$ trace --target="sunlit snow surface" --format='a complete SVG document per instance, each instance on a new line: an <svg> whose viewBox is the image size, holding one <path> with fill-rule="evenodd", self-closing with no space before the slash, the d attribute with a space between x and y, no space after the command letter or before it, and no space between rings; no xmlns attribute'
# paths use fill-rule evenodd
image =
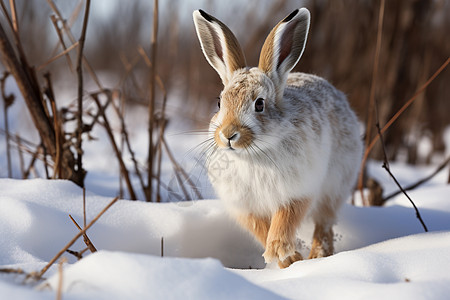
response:
<svg viewBox="0 0 450 300"><path fill-rule="evenodd" d="M354 299L448 299L450 290L450 186L445 184L448 169L423 187L410 192L431 232L425 234L409 203L401 194L381 208L356 207L346 204L341 211L335 230L336 254L332 257L298 262L286 269L280 270L273 266L266 267L261 256L263 250L227 216L219 200L204 200L191 202L156 204L123 200L116 203L87 233L99 251L79 261L69 254L63 255L70 260L64 267L63 280L63 299ZM69 213L82 225L82 191L69 181L23 180L0 179L0 267L22 268L26 271L36 271L42 268L78 231L69 218ZM60 277L55 264L45 275L48 280L37 285L23 283L23 275L0 274L0 299L54 299ZM112 199L87 192L87 218L89 222ZM431 169L423 170L397 164L394 168L403 182L410 183L415 176L424 177ZM298 233L298 243L306 257L314 225L307 219ZM380 170L378 177L387 189L395 190ZM70 248L77 251L86 246L80 241ZM161 238L163 238L164 254L161 258Z"/></svg>

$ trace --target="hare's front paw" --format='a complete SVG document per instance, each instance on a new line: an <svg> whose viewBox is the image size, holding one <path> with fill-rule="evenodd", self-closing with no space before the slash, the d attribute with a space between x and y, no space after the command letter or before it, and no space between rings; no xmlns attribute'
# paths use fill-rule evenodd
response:
<svg viewBox="0 0 450 300"><path fill-rule="evenodd" d="M303 258L301 254L299 252L295 251L295 254L286 258L284 261L278 261L278 264L281 269L289 267L292 264L297 261L303 260Z"/></svg>
<svg viewBox="0 0 450 300"><path fill-rule="evenodd" d="M273 240L267 241L266 245L266 249L262 256L265 258L265 263L269 263L275 260L284 261L290 256L291 256L295 254L295 247L293 243L287 240L281 239L275 239Z"/></svg>

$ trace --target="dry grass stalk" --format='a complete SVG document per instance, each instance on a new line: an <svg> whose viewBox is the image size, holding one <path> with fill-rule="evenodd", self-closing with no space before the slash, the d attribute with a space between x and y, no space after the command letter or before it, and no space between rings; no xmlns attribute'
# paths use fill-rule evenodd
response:
<svg viewBox="0 0 450 300"><path fill-rule="evenodd" d="M47 2L58 18L62 23L63 28L67 36L72 44L74 44L77 42L72 33L69 25L66 20L62 15L60 11L56 5L53 1L54 0L47 0ZM103 92L104 88L101 83L89 62L87 60L85 56L83 54L82 59L83 63L85 66L91 78Z"/></svg>
<svg viewBox="0 0 450 300"><path fill-rule="evenodd" d="M378 17L377 36L376 46L373 67L372 80L371 84L369 101L367 118L366 129L365 147L366 149L372 136L372 130L374 113L376 84L377 80L381 48L382 39L383 23L384 16L385 0L381 0L380 4ZM367 199L365 199L363 191L363 180L364 176L363 172L360 172L358 184L358 188L362 197L362 201L365 206L369 206L368 205ZM364 170L365 166L361 166L361 170Z"/></svg>
<svg viewBox="0 0 450 300"><path fill-rule="evenodd" d="M76 156L76 163L78 170L82 170L82 160L83 154L82 145L83 121L83 74L83 53L85 41L90 8L90 0L86 0L85 11L81 35L78 42L79 42L77 61L77 67L76 67L78 83L78 95L77 118L76 141L75 146L77 155ZM84 187L84 179L80 186Z"/></svg>
<svg viewBox="0 0 450 300"><path fill-rule="evenodd" d="M11 17L14 31L18 34L19 32L19 30L17 18L17 13L16 9L15 0L10 0L9 3L10 3Z"/></svg>
<svg viewBox="0 0 450 300"><path fill-rule="evenodd" d="M58 282L56 296L56 300L62 300L63 279L63 264L66 263L67 263L67 259L64 257L60 259L60 260L58 268Z"/></svg>
<svg viewBox="0 0 450 300"><path fill-rule="evenodd" d="M9 129L8 110L10 106L14 103L15 98L16 97L12 94L7 95L5 89L5 84L6 80L9 75L9 72L5 71L0 79L0 85L1 93L4 103L4 121L6 141L6 148L8 175L9 178L13 177L12 176L11 152L10 148L11 148L10 142L11 140Z"/></svg>
<svg viewBox="0 0 450 300"><path fill-rule="evenodd" d="M400 116L417 98L428 86L448 65L450 62L450 56L438 69L416 92L396 113L383 127L380 131L381 134L384 134L386 131ZM362 162L362 166L364 166L366 162L371 151L379 139L381 135L376 135L372 140L368 147L365 150Z"/></svg>
<svg viewBox="0 0 450 300"><path fill-rule="evenodd" d="M391 177L394 181L403 194L405 195L412 205L415 210L416 214L416 216L422 225L424 229L425 232L429 232L428 231L427 227L423 220L417 207L413 201L406 192L400 184L390 169L389 162L386 150L386 147L383 138L379 121L378 102L379 101L375 100L375 108L376 126L378 134L379 140L380 138L383 154L383 167Z"/></svg>
<svg viewBox="0 0 450 300"><path fill-rule="evenodd" d="M97 105L100 113L103 119L103 125L107 133L114 151L118 160L121 172L124 177L130 196L131 200L137 200L136 194L135 194L128 171L123 160L122 155L115 141L113 133L107 117L106 116L104 107L101 104L98 98L97 94L90 95ZM108 102L112 101L110 95L106 95L108 96Z"/></svg>
<svg viewBox="0 0 450 300"><path fill-rule="evenodd" d="M59 43L60 43L63 49L63 50L60 54L56 55L56 53L51 56L54 58L52 58L42 65L37 68L38 71L44 68L48 65L62 56L65 55L71 72L73 72L73 67L72 62L70 58L69 52L73 49L79 45L79 42L73 43L70 47L66 47L62 32L57 23L58 23L57 19L55 15L51 15L50 17L53 25L57 34L59 39ZM58 43L57 46L59 45Z"/></svg>
<svg viewBox="0 0 450 300"><path fill-rule="evenodd" d="M155 120L154 121L155 99L155 82L157 62L157 45L158 23L158 0L154 0L153 13L153 27L151 39L151 56L152 68L150 68L150 81L149 86L150 90L148 110L148 120L149 124L148 129L149 142L148 149L148 157L147 161L148 169L148 180L146 190L145 188L146 201L151 202L153 195L153 186L152 182L153 176L153 164L155 155L153 137L153 132Z"/></svg>
<svg viewBox="0 0 450 300"><path fill-rule="evenodd" d="M17 143L17 147L19 158L19 164L21 172L22 179L26 179L25 174L25 166L24 157L23 153L21 149L22 147L21 140L17 134L15 137L15 142Z"/></svg>
<svg viewBox="0 0 450 300"><path fill-rule="evenodd" d="M97 220L114 204L118 201L119 197L115 197L109 204L83 229L64 247L56 254L54 258L51 259L49 263L34 276L34 279L40 279L45 273L59 258L65 252L84 234L85 234L88 229L93 225L94 225Z"/></svg>
<svg viewBox="0 0 450 300"><path fill-rule="evenodd" d="M83 1L84 0L79 0L77 6L72 13L67 24L67 28L71 28L73 24L76 20L78 16L82 9ZM54 45L53 50L51 56L55 56L57 52L61 42L62 36L61 30L57 24L58 19L53 15L50 16L50 17L57 32L57 34L61 36L60 38L59 36L59 42L56 42L55 47ZM73 71L73 68L71 68L71 71Z"/></svg>
<svg viewBox="0 0 450 300"><path fill-rule="evenodd" d="M123 138L127 147L128 152L130 153L131 159L133 162L134 168L137 176L141 185L142 190L146 189L145 188L145 184L141 173L139 169L138 162L135 156L135 154L132 148L130 143L128 131L125 123L124 116L119 110L115 104L114 101L110 101L116 113L120 120L121 124L121 130ZM121 102L124 103L123 99Z"/></svg>
<svg viewBox="0 0 450 300"><path fill-rule="evenodd" d="M406 187L403 187L403 190L406 191L412 190L416 188L425 183L431 179L436 175L442 171L445 167L450 164L450 157L448 157L445 161L438 166L434 172L429 175ZM399 190L383 198L383 204L387 201L401 193L402 193L402 190Z"/></svg>
<svg viewBox="0 0 450 300"><path fill-rule="evenodd" d="M86 233L84 234L83 235L83 239L85 243L89 250L93 253L97 251L97 250L90 239L89 238ZM71 215L69 215L69 217L78 229L81 231L82 229Z"/></svg>
<svg viewBox="0 0 450 300"><path fill-rule="evenodd" d="M188 185L193 188L195 195L197 199L203 199L203 198L200 192L196 187L192 181L189 176L182 167L178 164L173 155L166 142L164 137L162 137L161 141L165 149L167 154L173 165L175 170L175 175L181 187L184 194L185 194L186 200L190 200L191 197L190 197L185 188L182 180L181 179L179 174L181 174L184 178Z"/></svg>

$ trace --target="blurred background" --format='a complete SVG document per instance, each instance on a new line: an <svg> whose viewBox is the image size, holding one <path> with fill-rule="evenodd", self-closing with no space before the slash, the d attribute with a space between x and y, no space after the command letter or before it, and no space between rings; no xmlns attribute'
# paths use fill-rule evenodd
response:
<svg viewBox="0 0 450 300"><path fill-rule="evenodd" d="M298 7L306 7L311 11L312 22L305 52L295 71L311 73L324 77L347 95L363 124L367 121L377 34L380 1L360 0L311 0L307 1L281 0L216 1L208 0L160 0L159 5L159 25L158 29L156 71L165 89L156 88L156 112L161 110L166 90L166 117L169 123L179 123L191 130L205 129L217 105L216 99L222 87L219 77L209 65L201 52L192 21L192 11L201 8L215 16L229 26L241 44L250 66L257 65L260 50L267 34L276 23ZM450 0L397 0L385 2L381 48L375 94L379 107L379 119L382 127L450 56ZM145 133L147 126L146 115L138 112L146 109L149 99L149 69L142 52L149 54L153 19L153 0L124 1L118 0L92 0L84 53L104 88L120 90L128 110L131 132L137 131L140 125ZM75 102L77 89L76 73L64 56L48 64L49 59L62 51L60 40L51 19L55 12L49 3L54 3L71 27L74 37L78 40L82 28L84 1L16 0L16 5L20 36L29 63L37 69L37 80L42 83L44 72L51 72L57 102L61 108ZM445 133L450 124L450 71L446 68L388 130L384 137L389 159L402 161L412 164L426 164L443 159L446 146ZM10 127L15 133L33 139L33 134L24 132L35 130L23 107L23 102L17 93L14 106L22 108L11 109L9 116ZM90 93L98 89L87 72L85 78L85 92ZM376 147L369 156L374 159L382 159L380 147ZM9 28L3 13L0 22L4 28ZM69 53L73 64L76 60L76 50ZM0 126L4 133L4 116L2 112ZM136 152L145 157L145 149ZM144 134L134 139L145 139ZM68 47L72 44L64 37ZM6 177L4 169L0 175Z"/></svg>

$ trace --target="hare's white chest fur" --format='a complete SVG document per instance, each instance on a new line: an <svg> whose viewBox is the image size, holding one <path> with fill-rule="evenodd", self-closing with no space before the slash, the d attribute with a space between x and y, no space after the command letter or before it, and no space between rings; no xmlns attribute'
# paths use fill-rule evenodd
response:
<svg viewBox="0 0 450 300"><path fill-rule="evenodd" d="M323 201L334 202L341 202L348 196L355 180L362 148L357 118L349 107L344 95L323 79L314 75L299 73L291 73L288 78L283 101L285 114L264 124L266 132L259 132L260 128L249 119L256 136L249 149L233 150L219 147L214 154L208 166L211 181L219 197L225 201L226 205L233 214L252 214L266 216L271 215L280 208L295 200L300 201L307 199L312 199L312 209ZM331 206L339 206L340 203L330 203ZM214 123L222 121L213 119Z"/></svg>

